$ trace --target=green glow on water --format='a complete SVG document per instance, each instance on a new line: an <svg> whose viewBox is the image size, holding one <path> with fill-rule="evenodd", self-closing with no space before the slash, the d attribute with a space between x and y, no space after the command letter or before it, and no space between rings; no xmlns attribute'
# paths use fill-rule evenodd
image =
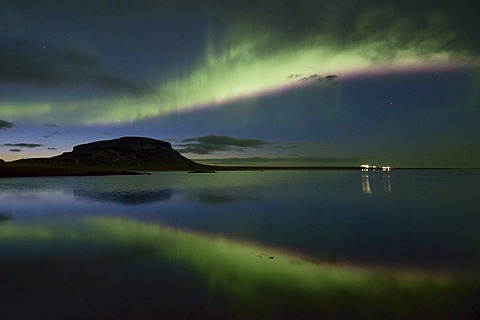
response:
<svg viewBox="0 0 480 320"><path fill-rule="evenodd" d="M52 233L50 229L42 227L30 226L17 226L14 224L5 224L0 226L1 233L0 234L0 241L8 241L33 240L39 241L50 240L52 237Z"/></svg>
<svg viewBox="0 0 480 320"><path fill-rule="evenodd" d="M242 243L220 237L215 237L126 219L102 217L90 217L74 222L63 223L51 222L38 227L27 224L18 224L11 222L0 225L0 255L14 244L15 256L20 256L21 265L28 264L30 258L33 265L28 270L30 278L56 277L56 274L45 275L45 269L41 269L35 274L35 257L41 256L48 257L61 267L67 257L78 259L80 265L90 264L92 268L115 270L133 261L144 264L142 269L155 275L155 266L162 260L187 268L193 274L200 278L206 291L215 296L216 292L226 294L246 306L245 315L261 307L264 315L277 315L286 310L291 313L296 310L310 314L353 314L366 312L375 315L375 308L405 316L415 315L420 311L435 315L445 309L462 309L465 302L469 307L469 301L460 303L452 298L461 291L463 295L470 290L478 290L478 279L425 273L417 274L399 271L382 272L363 268L311 263L286 252L253 244ZM66 266L65 272L71 277L76 278ZM352 310L343 310L347 304L353 304Z"/></svg>

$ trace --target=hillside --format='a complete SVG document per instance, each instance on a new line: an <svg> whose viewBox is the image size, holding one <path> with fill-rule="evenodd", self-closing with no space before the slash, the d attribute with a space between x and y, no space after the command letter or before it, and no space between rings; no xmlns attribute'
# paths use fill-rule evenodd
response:
<svg viewBox="0 0 480 320"><path fill-rule="evenodd" d="M188 169L194 168L201 165L194 162L186 158L172 148L170 143L163 141L149 138L137 137L124 137L119 139L99 141L80 145L74 147L72 152L67 152L55 157L50 158L51 163L62 165L77 165L98 166L119 167L125 169L165 169L169 168Z"/></svg>
<svg viewBox="0 0 480 320"><path fill-rule="evenodd" d="M0 177L27 176L40 176L85 175L122 174L129 174L137 170L149 171L168 170L201 170L211 168L208 166L196 163L186 158L172 148L170 143L155 139L140 137L123 137L118 139L98 141L75 146L71 152L66 152L60 155L49 158L40 158L24 159L6 163L0 163Z"/></svg>

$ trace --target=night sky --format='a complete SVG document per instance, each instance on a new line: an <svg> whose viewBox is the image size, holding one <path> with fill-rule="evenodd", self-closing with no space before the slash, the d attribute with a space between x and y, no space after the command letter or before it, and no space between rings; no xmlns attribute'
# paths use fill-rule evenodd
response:
<svg viewBox="0 0 480 320"><path fill-rule="evenodd" d="M171 142L174 148L191 159L209 159L214 164L353 165L372 163L397 167L480 167L480 1L442 1L438 0L346 1L315 0L211 1L96 0L68 1L1 0L0 13L0 158L8 161L21 158L56 155L69 150L76 144L125 136L146 136Z"/></svg>

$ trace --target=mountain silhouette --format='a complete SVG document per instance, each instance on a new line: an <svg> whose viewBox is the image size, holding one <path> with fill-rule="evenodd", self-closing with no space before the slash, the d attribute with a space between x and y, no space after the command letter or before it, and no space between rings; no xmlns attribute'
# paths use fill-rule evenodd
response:
<svg viewBox="0 0 480 320"><path fill-rule="evenodd" d="M117 139L92 142L75 146L71 152L66 152L60 155L49 158L37 158L23 159L4 163L0 163L0 177L29 176L47 176L80 175L127 174L133 174L137 170L149 171L172 170L203 170L210 169L210 166L200 164L188 159L172 148L170 143L160 140L143 137L123 137Z"/></svg>

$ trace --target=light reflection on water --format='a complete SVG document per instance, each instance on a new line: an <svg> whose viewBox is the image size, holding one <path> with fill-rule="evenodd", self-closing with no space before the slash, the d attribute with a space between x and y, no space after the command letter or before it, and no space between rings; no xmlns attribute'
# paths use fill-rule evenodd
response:
<svg viewBox="0 0 480 320"><path fill-rule="evenodd" d="M126 315L141 308L146 316L159 315L174 316L163 309L168 305L181 316L190 317L231 316L241 305L247 317L257 317L300 314L330 318L355 317L360 313L379 319L388 314L390 318L414 318L419 314L432 319L456 319L453 313L468 316L475 312L479 294L480 247L478 203L474 190L479 190L479 172L391 172L365 176L365 172L280 171L276 172L221 172L214 174L190 174L181 172L155 173L149 176L18 179L0 179L0 215L11 219L0 219L0 271L3 286L0 296L10 295L0 306L15 316L19 305L34 310L62 303L58 316L84 308L86 316L94 314L90 300L101 314ZM416 277L372 271L385 268L389 270L418 270L422 276ZM351 264L366 267L362 269L344 269ZM125 305L123 312L115 311L118 304ZM191 300L191 309L180 306L187 302ZM102 307L98 302L109 297Z"/></svg>
<svg viewBox="0 0 480 320"><path fill-rule="evenodd" d="M362 170L362 191L364 194L371 195L375 192L379 192L379 188L378 188L377 184L380 179L380 177L383 184L383 192L388 193L392 192L392 184L390 174L390 172L380 172L382 171L370 173ZM372 188L371 179L374 179L375 183Z"/></svg>

